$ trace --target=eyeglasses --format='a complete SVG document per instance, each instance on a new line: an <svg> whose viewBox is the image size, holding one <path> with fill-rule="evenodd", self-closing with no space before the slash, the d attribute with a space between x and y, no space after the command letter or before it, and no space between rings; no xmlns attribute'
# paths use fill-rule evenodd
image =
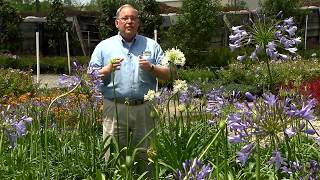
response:
<svg viewBox="0 0 320 180"><path fill-rule="evenodd" d="M117 18L119 19L123 22L128 22L129 20L129 18L132 22L136 22L138 19L138 17L119 17L121 18Z"/></svg>

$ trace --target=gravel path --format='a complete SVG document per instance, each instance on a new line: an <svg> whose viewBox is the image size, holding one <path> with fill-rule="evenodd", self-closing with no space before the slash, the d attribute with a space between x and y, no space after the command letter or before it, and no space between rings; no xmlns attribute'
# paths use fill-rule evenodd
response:
<svg viewBox="0 0 320 180"><path fill-rule="evenodd" d="M40 74L39 79L40 87L54 88L59 86L58 85L59 75L55 74ZM35 75L33 75L34 82L38 81L37 80L37 76Z"/></svg>

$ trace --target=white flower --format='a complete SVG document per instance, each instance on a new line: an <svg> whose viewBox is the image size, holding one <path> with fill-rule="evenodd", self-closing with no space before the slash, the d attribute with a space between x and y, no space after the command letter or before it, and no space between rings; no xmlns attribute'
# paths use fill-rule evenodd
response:
<svg viewBox="0 0 320 180"><path fill-rule="evenodd" d="M170 62L171 63L172 63L176 65L184 66L186 60L184 54L178 49L171 48L173 49L165 51L165 55L161 63L163 65L168 66Z"/></svg>
<svg viewBox="0 0 320 180"><path fill-rule="evenodd" d="M174 82L173 89L173 93L182 92L188 91L187 90L188 87L186 81L184 80L175 80Z"/></svg>
<svg viewBox="0 0 320 180"><path fill-rule="evenodd" d="M144 100L147 101L151 101L155 99L157 97L159 97L159 93L154 91L155 90L149 90L145 96L144 94Z"/></svg>
<svg viewBox="0 0 320 180"><path fill-rule="evenodd" d="M316 57L317 55L318 54L314 53L310 56L312 57Z"/></svg>

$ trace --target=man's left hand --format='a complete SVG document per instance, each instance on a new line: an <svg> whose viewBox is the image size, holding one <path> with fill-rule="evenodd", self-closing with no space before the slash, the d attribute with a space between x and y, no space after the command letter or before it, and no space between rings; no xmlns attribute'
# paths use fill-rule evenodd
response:
<svg viewBox="0 0 320 180"><path fill-rule="evenodd" d="M140 68L146 71L151 71L152 65L150 62L141 58L139 60L139 64Z"/></svg>

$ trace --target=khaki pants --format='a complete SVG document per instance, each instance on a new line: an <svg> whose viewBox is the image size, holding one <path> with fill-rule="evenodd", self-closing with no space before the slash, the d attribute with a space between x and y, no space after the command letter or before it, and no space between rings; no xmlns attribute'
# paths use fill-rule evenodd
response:
<svg viewBox="0 0 320 180"><path fill-rule="evenodd" d="M151 106L147 103L135 106L130 106L123 104L118 103L117 106L118 113L119 133L119 147L120 149L124 147L128 146L129 140L130 138L132 143L130 143L131 147L135 147L139 142L140 140L144 138L146 134L150 132L154 126L154 122L150 115L151 110ZM110 135L114 135L117 140L118 133L117 126L117 120L115 104L114 102L106 99L104 101L103 138L104 139ZM146 140L140 147L148 148L149 145L147 137ZM108 160L110 156L110 150L108 150L105 156L106 160ZM129 132L129 139L127 139L127 129ZM144 153L145 158L146 160L146 153Z"/></svg>

